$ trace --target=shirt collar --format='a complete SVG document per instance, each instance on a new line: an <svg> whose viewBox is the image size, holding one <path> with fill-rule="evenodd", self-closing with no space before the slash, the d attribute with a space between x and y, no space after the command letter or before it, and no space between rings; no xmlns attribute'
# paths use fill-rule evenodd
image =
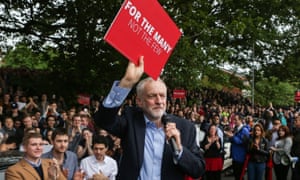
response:
<svg viewBox="0 0 300 180"><path fill-rule="evenodd" d="M93 155L93 159L91 159L95 162L93 163L102 163L106 164L108 160L106 156L104 156L104 160L100 162L96 159L95 155Z"/></svg>
<svg viewBox="0 0 300 180"><path fill-rule="evenodd" d="M50 159L51 158L54 158L53 153L54 149L53 147L49 154ZM65 151L64 154L63 164L65 164L65 163L67 159L67 154Z"/></svg>
<svg viewBox="0 0 300 180"><path fill-rule="evenodd" d="M241 124L241 125L237 127L237 131L239 131L243 128L243 124Z"/></svg>
<svg viewBox="0 0 300 180"><path fill-rule="evenodd" d="M144 115L144 119L145 121L146 127L150 128L163 129L161 128L157 128L156 124L151 121Z"/></svg>
<svg viewBox="0 0 300 180"><path fill-rule="evenodd" d="M146 124L150 122L152 122L144 115L143 114L144 118Z"/></svg>
<svg viewBox="0 0 300 180"><path fill-rule="evenodd" d="M39 159L37 163L31 161L25 157L23 158L33 167L39 167L41 164L41 159Z"/></svg>

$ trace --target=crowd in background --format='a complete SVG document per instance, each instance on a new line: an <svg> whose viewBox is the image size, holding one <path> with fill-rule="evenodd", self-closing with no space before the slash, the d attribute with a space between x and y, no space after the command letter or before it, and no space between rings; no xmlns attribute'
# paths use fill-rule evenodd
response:
<svg viewBox="0 0 300 180"><path fill-rule="evenodd" d="M242 97L241 94L207 89L199 91L188 91L185 98L179 99L172 98L172 92L169 90L167 113L174 114L194 123L197 131L197 144L202 148L207 165L207 172L204 178L209 179L220 179L224 158L224 143L229 142L234 143L233 139L237 133L236 128L240 125L247 128L249 132L249 136L247 140L249 146L245 148L245 156L242 161L248 160L248 170L255 174L254 167L257 162L267 163L270 156L270 152L274 152L272 159L276 175L278 179L285 179L286 175L281 169L284 168L288 170L287 166L281 164L279 156L283 148L286 152L292 152L296 155L300 154L300 148L296 147L292 150L293 141L300 140L291 137L296 137L298 132L294 121L299 117L299 110L295 107L273 107L271 103L268 107L256 106L252 106L249 100ZM27 96L20 90L8 92L0 92L0 152L12 150L17 150L22 151L22 138L28 133L33 131L41 134L43 138L44 149L44 153L50 152L53 147L53 138L51 138L54 131L59 128L63 128L67 131L69 139L68 146L68 150L76 154L79 164L84 159L94 154L93 145L93 139L96 135L106 137L108 144L107 156L112 157L118 164L122 156L122 150L120 139L108 133L103 129L96 127L93 120L93 116L102 100L100 99L92 99L90 105L69 106L62 97L58 98L54 96L45 94L33 96ZM123 106L135 106L135 95L133 94L126 101ZM262 165L260 168L261 172L255 173L261 176L265 172L266 177L269 170ZM243 170L241 167L237 176L243 175ZM263 149L266 151L257 153L257 149ZM285 146L285 142L289 142L290 145ZM286 137L289 141L283 141ZM244 162L240 165L244 166Z"/></svg>

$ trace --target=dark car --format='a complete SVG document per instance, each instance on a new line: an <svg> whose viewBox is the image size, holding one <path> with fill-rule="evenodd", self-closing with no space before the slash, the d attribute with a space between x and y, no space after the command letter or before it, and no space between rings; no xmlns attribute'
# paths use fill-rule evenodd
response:
<svg viewBox="0 0 300 180"><path fill-rule="evenodd" d="M16 163L21 159L23 158L23 152L22 152L15 150L11 150L13 151L1 152L0 155L0 179L4 179L4 174L6 169L10 166Z"/></svg>

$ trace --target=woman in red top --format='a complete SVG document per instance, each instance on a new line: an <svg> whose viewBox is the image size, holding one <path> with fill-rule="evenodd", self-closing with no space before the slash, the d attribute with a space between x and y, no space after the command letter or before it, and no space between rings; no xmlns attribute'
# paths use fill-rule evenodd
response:
<svg viewBox="0 0 300 180"><path fill-rule="evenodd" d="M216 125L210 125L208 129L208 133L204 140L203 140L201 144L201 148L204 150L204 154L206 165L206 170L204 179L210 180L212 179L216 180L220 180L221 178L221 174L223 166L222 150L221 141L220 137L217 134L217 129Z"/></svg>

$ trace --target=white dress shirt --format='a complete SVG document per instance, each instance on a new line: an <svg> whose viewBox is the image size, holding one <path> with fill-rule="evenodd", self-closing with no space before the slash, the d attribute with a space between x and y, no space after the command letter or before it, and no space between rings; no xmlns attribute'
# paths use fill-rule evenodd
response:
<svg viewBox="0 0 300 180"><path fill-rule="evenodd" d="M118 172L117 162L112 158L108 156L105 156L103 161L101 162L100 162L96 159L94 155L91 155L81 160L80 169L84 171L86 175L85 180L93 177L94 174L99 174L99 172L100 172L111 180L115 180Z"/></svg>

